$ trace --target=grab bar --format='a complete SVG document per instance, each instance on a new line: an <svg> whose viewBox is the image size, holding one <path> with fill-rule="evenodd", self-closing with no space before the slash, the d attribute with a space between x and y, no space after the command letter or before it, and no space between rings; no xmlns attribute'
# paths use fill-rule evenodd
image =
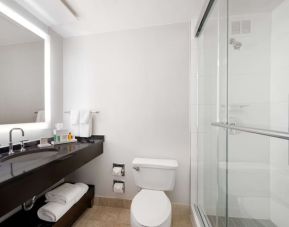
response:
<svg viewBox="0 0 289 227"><path fill-rule="evenodd" d="M262 135L270 137L273 137L281 139L289 140L289 133L287 132L278 131L265 129L255 128L252 127L238 126L234 124L230 124L218 122L211 123L212 126L214 126L228 129L245 132L255 134Z"/></svg>

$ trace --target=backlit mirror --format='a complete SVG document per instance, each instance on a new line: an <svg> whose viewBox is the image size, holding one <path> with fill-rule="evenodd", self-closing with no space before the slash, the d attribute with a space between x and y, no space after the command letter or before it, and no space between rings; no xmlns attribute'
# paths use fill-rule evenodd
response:
<svg viewBox="0 0 289 227"><path fill-rule="evenodd" d="M43 123L49 121L49 116L48 108L50 108L49 99L49 72L48 68L50 67L48 63L49 59L49 37L46 33L24 18L12 11L10 13L9 8L0 8L0 19L0 125L9 125L33 123Z"/></svg>

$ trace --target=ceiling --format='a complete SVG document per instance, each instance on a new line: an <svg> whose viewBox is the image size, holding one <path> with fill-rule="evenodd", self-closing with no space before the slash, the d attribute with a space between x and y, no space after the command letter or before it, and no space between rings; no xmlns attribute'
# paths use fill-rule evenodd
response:
<svg viewBox="0 0 289 227"><path fill-rule="evenodd" d="M38 36L20 25L10 19L4 15L0 13L0 46L15 45L13 44L27 43L41 41L42 39Z"/></svg>
<svg viewBox="0 0 289 227"><path fill-rule="evenodd" d="M286 0L230 0L230 2L229 6L230 6L229 10L231 15L248 14L260 13L265 12L270 12L279 5Z"/></svg>
<svg viewBox="0 0 289 227"><path fill-rule="evenodd" d="M202 0L14 0L33 14L43 22L48 25L54 30L65 37L84 35L94 33L101 33L113 31L139 28L158 25L162 25L183 22L189 22L196 12L195 4ZM63 3L67 3L77 14L76 18Z"/></svg>

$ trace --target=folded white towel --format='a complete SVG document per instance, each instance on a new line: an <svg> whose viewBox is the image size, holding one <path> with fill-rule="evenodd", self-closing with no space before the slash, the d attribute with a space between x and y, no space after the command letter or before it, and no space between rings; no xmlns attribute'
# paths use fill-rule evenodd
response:
<svg viewBox="0 0 289 227"><path fill-rule="evenodd" d="M73 202L75 202L75 198L79 196L79 195L82 191L82 188L76 185L68 183L65 183L60 186L50 191L45 194L46 200L49 202L56 202L64 205Z"/></svg>
<svg viewBox="0 0 289 227"><path fill-rule="evenodd" d="M80 188L82 193L84 190L85 194L87 192L89 188L88 185L80 182L76 183L73 185L76 186Z"/></svg>
<svg viewBox="0 0 289 227"><path fill-rule="evenodd" d="M70 203L65 205L54 202L49 202L40 208L37 212L38 217L41 219L45 221L52 222L57 222L74 204L75 203Z"/></svg>
<svg viewBox="0 0 289 227"><path fill-rule="evenodd" d="M50 222L57 222L73 205L81 199L84 194L88 191L88 186L85 184L81 183L71 184L66 183L61 186L63 187L61 188L68 187L72 187L69 185L71 185L78 189L78 194L75 195L74 199L69 202L65 204L61 204L57 202L50 202L40 208L37 213L38 217L43 220ZM64 187L63 185L67 184Z"/></svg>
<svg viewBox="0 0 289 227"><path fill-rule="evenodd" d="M80 111L78 110L71 110L70 113L70 121L71 125L77 125L79 124L80 116Z"/></svg>
<svg viewBox="0 0 289 227"><path fill-rule="evenodd" d="M74 185L78 187L79 187L80 191L78 197L76 197L75 202L78 202L82 197L88 190L89 189L88 185L87 185L83 183L75 183Z"/></svg>

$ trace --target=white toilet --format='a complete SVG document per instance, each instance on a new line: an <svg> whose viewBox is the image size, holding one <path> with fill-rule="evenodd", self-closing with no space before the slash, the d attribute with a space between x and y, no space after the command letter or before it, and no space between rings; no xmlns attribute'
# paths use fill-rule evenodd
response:
<svg viewBox="0 0 289 227"><path fill-rule="evenodd" d="M177 160L153 159L139 158L135 158L132 163L133 167L133 173L136 185L140 187L141 191L133 198L131 206L131 227L170 227L171 225L172 210L171 203L164 191L169 191L173 190L175 183L176 169L178 166Z"/></svg>

